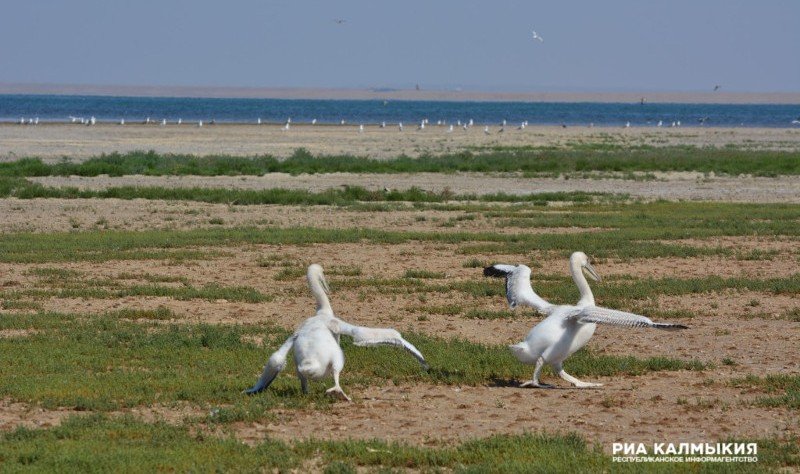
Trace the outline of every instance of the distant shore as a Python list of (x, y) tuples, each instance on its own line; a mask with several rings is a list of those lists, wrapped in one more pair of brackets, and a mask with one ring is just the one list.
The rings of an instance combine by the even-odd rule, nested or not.
[(578, 102), (621, 103), (646, 101), (652, 103), (765, 104), (800, 104), (800, 92), (728, 92), (723, 90), (699, 92), (664, 92), (642, 91), (620, 92), (492, 92), (449, 90), (426, 90), (377, 88), (372, 89), (234, 87), (170, 86), (77, 85), (63, 84), (32, 84), (0, 83), (0, 94), (71, 95), (154, 97), (240, 98), (342, 100), (396, 100), (490, 102)]

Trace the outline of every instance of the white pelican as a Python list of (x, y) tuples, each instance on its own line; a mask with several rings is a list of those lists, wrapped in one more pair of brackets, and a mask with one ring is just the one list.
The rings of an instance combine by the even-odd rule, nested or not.
[(386, 122), (384, 121), (382, 121), (380, 127), (381, 128), (385, 128), (386, 126)]
[(344, 366), (344, 355), (339, 345), (339, 336), (344, 335), (352, 337), (356, 346), (392, 345), (402, 347), (408, 351), (427, 369), (428, 365), (419, 351), (402, 337), (396, 330), (388, 328), (373, 328), (351, 325), (335, 316), (327, 295), (329, 290), (321, 265), (313, 264), (308, 267), (307, 274), (308, 283), (316, 301), (316, 314), (304, 321), (292, 336), (288, 338), (280, 348), (271, 355), (258, 382), (244, 393), (253, 394), (263, 391), (270, 385), (285, 366), (289, 351), (294, 350), (294, 359), (297, 373), (303, 392), (308, 393), (308, 379), (318, 380), (329, 376), (333, 376), (334, 386), (325, 392), (351, 401), (340, 386), (339, 375)]
[(544, 41), (542, 37), (534, 30), (533, 32), (532, 30), (532, 38), (535, 40), (539, 40), (537, 41), (542, 42)]
[(448, 133), (452, 133), (454, 128), (455, 127), (451, 124), (450, 124), (448, 129), (447, 131)]
[(470, 119), (468, 125), (470, 127), (471, 127), (475, 124), (474, 123), (473, 119)]
[(663, 125), (663, 120), (659, 120), (657, 124), (657, 127), (662, 127)]
[(200, 120), (197, 125), (198, 127), (202, 127), (203, 126), (203, 122), (204, 121)]
[(364, 126), (365, 125), (361, 124), (359, 126), (359, 133), (363, 133), (364, 131)]
[(160, 123), (161, 127), (166, 126), (167, 122), (166, 119), (162, 119)]
[(182, 118), (180, 118), (177, 120), (177, 124), (180, 125), (182, 124)]
[(628, 121), (627, 123), (626, 121), (625, 128), (630, 128), (630, 122)]
[(423, 119), (418, 127), (418, 130), (424, 130), (425, 128), (426, 121), (424, 120)]
[(484, 132), (487, 136), (488, 135), (490, 134), (488, 125), (484, 127)]
[(91, 125), (95, 125), (96, 123), (96, 118), (94, 116), (91, 116), (90, 120), (89, 118), (89, 124)]
[(288, 131), (290, 128), (290, 122), (287, 121), (282, 129), (282, 131)]
[(39, 123), (39, 119), (37, 116), (34, 120), (33, 124), (36, 125), (40, 124)]
[(119, 123), (121, 125), (125, 125), (125, 120), (126, 119), (122, 118)]
[(262, 121), (260, 117), (257, 120), (257, 124), (260, 125), (262, 124)]
[(564, 360), (584, 346), (594, 333), (597, 324), (607, 324), (630, 328), (635, 327), (648, 327), (662, 329), (687, 329), (684, 325), (665, 323), (655, 323), (646, 317), (630, 313), (596, 306), (594, 298), (583, 271), (596, 280), (600, 280), (584, 252), (574, 252), (570, 258), (570, 270), (573, 279), (580, 291), (580, 299), (576, 305), (554, 305), (548, 302), (535, 293), (530, 282), (531, 269), (524, 265), (511, 265), (497, 264), (484, 269), (484, 276), (502, 277), (506, 278), (506, 296), (510, 307), (514, 308), (519, 305), (531, 306), (547, 317), (531, 329), (524, 341), (510, 347), (516, 358), (524, 364), (537, 364), (531, 381), (525, 382), (520, 386), (548, 387), (538, 381), (544, 363), (549, 364), (560, 377), (579, 388), (598, 387), (602, 384), (581, 381), (565, 372), (562, 365)]
[(398, 125), (399, 131), (401, 131), (402, 133), (403, 129), (403, 123), (401, 122), (400, 121)]

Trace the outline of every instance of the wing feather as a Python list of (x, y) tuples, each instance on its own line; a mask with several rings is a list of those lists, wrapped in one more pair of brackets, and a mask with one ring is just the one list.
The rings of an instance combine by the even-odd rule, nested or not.
[(567, 317), (576, 319), (580, 322), (585, 323), (592, 323), (612, 325), (621, 327), (632, 328), (637, 328), (644, 327), (670, 330), (687, 329), (688, 327), (684, 325), (668, 323), (657, 323), (644, 316), (632, 313), (595, 306), (587, 306), (576, 309), (576, 311)]
[(506, 284), (506, 297), (510, 308), (515, 308), (520, 305), (532, 307), (545, 314), (549, 313), (552, 305), (537, 295), (533, 289), (530, 281), (531, 269), (525, 265), (497, 264), (484, 268), (484, 276), (497, 277), (501, 277), (505, 278)]
[(267, 389), (280, 372), (286, 365), (288, 354), (292, 347), (297, 336), (296, 334), (288, 338), (280, 348), (270, 356), (257, 383), (252, 387), (243, 392), (247, 394), (255, 394)]
[(412, 344), (404, 339), (399, 332), (394, 329), (388, 328), (373, 328), (353, 325), (337, 318), (332, 318), (328, 324), (329, 329), (335, 334), (341, 334), (349, 336), (353, 338), (353, 343), (358, 346), (391, 345), (403, 348), (414, 356), (427, 371), (429, 367), (420, 351)]

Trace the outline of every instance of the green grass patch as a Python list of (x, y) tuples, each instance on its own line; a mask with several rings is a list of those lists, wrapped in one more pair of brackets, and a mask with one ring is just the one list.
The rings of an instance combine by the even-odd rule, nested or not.
[(428, 447), (375, 440), (319, 441), (314, 439), (290, 443), (274, 440), (266, 440), (254, 446), (245, 445), (229, 435), (212, 436), (195, 433), (187, 426), (173, 426), (163, 422), (145, 423), (130, 416), (112, 417), (95, 414), (69, 417), (58, 427), (47, 429), (20, 428), (0, 436), (0, 460), (7, 471), (66, 472), (225, 472), (300, 471), (307, 468), (309, 462), (330, 472), (354, 472), (356, 468), (369, 471), (400, 470), (475, 472), (532, 472), (561, 472), (683, 472), (687, 470), (707, 472), (762, 472), (796, 468), (800, 463), (800, 448), (795, 440), (738, 440), (758, 443), (759, 464), (669, 464), (647, 465), (613, 463), (600, 446), (592, 446), (576, 434), (547, 434), (495, 435), (450, 446)]
[(329, 156), (315, 156), (300, 148), (290, 158), (280, 159), (271, 156), (241, 157), (220, 155), (198, 156), (136, 151), (124, 154), (103, 155), (78, 163), (66, 161), (48, 165), (35, 157), (0, 164), (0, 176), (67, 176), (71, 175), (92, 176), (103, 174), (118, 176), (137, 174), (152, 175), (201, 175), (206, 176), (261, 175), (272, 172), (282, 172), (291, 174), (348, 172), (353, 173), (480, 172), (522, 172), (528, 174), (580, 173), (593, 171), (618, 173), (669, 171), (689, 171), (768, 176), (800, 174), (800, 162), (797, 152), (740, 149), (736, 148), (703, 148), (688, 146), (654, 147), (648, 146), (627, 147), (614, 146), (610, 147), (593, 144), (563, 149), (526, 146), (522, 147), (493, 147), (488, 149), (414, 158), (403, 156), (392, 159), (373, 159), (349, 155)]
[[(165, 311), (145, 312), (130, 310), (98, 316), (47, 313), (0, 318), (0, 329), (35, 330), (29, 337), (0, 339), (0, 396), (50, 407), (72, 407), (95, 410), (115, 410), (127, 407), (185, 402), (200, 406), (232, 404), (235, 410), (253, 400), (240, 392), (254, 382), (269, 354), (279, 346), (291, 332), (267, 326), (170, 324), (162, 321), (172, 316)], [(386, 383), (387, 378), (398, 384), (418, 383), (482, 385), (528, 379), (532, 368), (517, 362), (506, 346), (479, 344), (458, 339), (444, 339), (416, 334), (405, 334), (425, 355), (432, 368), (426, 373), (412, 357), (405, 357), (393, 347), (357, 347), (343, 337), (343, 348), (348, 358), (342, 378), (345, 389), (357, 396), (357, 392), (347, 388)], [(566, 369), (578, 376), (636, 375), (659, 370), (703, 370), (705, 366), (698, 362), (657, 357), (644, 359), (593, 354), (584, 350), (567, 360)], [(288, 366), (270, 389), (259, 395), (267, 404), (302, 403), (324, 403), (323, 382), (312, 384), (311, 397), (302, 397), (290, 358)], [(257, 337), (264, 338), (263, 349), (252, 342)]]
[(770, 407), (781, 407), (793, 409), (800, 409), (800, 376), (796, 375), (780, 374), (772, 374), (764, 377), (760, 377), (752, 375), (739, 379), (735, 379), (730, 382), (732, 386), (736, 387), (756, 389), (766, 392), (768, 396), (757, 398), (755, 404), (759, 406)]
[(438, 272), (421, 269), (407, 269), (404, 274), (404, 278), (430, 279), (442, 279), (446, 276), (444, 272)]

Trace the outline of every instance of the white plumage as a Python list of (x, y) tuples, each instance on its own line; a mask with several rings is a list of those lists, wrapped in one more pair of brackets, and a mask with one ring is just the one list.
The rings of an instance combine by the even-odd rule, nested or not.
[(580, 299), (576, 305), (553, 305), (536, 294), (531, 285), (530, 279), (531, 269), (524, 265), (511, 265), (497, 264), (484, 269), (484, 276), (502, 277), (506, 278), (506, 296), (510, 307), (514, 308), (521, 305), (532, 307), (547, 317), (531, 329), (524, 341), (510, 347), (516, 358), (522, 363), (537, 364), (531, 381), (525, 382), (521, 386), (547, 387), (538, 380), (544, 363), (549, 364), (560, 377), (579, 388), (598, 387), (602, 384), (583, 382), (565, 372), (562, 363), (571, 355), (583, 347), (593, 335), (597, 324), (606, 324), (629, 328), (636, 327), (647, 327), (663, 329), (687, 329), (683, 325), (663, 323), (655, 323), (647, 317), (630, 313), (596, 306), (594, 298), (588, 283), (583, 273), (585, 271), (595, 280), (600, 280), (584, 252), (574, 252), (570, 259), (570, 273), (580, 292)]
[(270, 385), (285, 366), (289, 352), (293, 350), (297, 373), (303, 392), (307, 393), (308, 379), (316, 380), (332, 376), (335, 384), (326, 393), (350, 400), (340, 386), (339, 375), (344, 366), (344, 354), (339, 345), (340, 335), (352, 336), (355, 346), (393, 345), (406, 349), (427, 369), (427, 363), (417, 348), (403, 338), (398, 331), (388, 328), (371, 328), (352, 325), (336, 317), (333, 312), (327, 295), (328, 285), (321, 266), (313, 264), (308, 267), (307, 276), (311, 291), (315, 298), (317, 311), (315, 315), (305, 320), (293, 335), (287, 339), (281, 347), (271, 355), (257, 383), (244, 393), (253, 394), (263, 391)]

